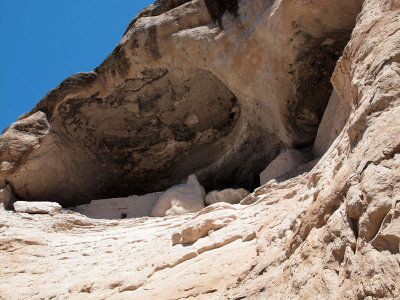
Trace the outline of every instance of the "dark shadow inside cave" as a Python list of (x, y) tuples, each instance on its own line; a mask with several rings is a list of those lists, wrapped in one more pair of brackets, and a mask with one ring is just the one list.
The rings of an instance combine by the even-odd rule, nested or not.
[(295, 82), (293, 96), (288, 102), (288, 119), (294, 139), (294, 148), (300, 148), (312, 146), (315, 141), (319, 127), (333, 91), (332, 84), (330, 80), (338, 60), (342, 54), (346, 45), (350, 39), (351, 31), (346, 30), (329, 33), (323, 38), (314, 39), (309, 37), (307, 43), (310, 45), (304, 49), (298, 56), (294, 64), (291, 64), (291, 69), (290, 73), (293, 77)]

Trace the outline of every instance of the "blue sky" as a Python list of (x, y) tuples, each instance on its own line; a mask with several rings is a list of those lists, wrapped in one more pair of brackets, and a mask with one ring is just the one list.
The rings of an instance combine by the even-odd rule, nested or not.
[(133, 17), (144, 7), (154, 2), (154, 0), (0, 0), (0, 34), (1, 38), (0, 55), (0, 133), (23, 113), (28, 111), (50, 90), (68, 76), (81, 71), (89, 71), (99, 65), (112, 50), (121, 38), (127, 26)]

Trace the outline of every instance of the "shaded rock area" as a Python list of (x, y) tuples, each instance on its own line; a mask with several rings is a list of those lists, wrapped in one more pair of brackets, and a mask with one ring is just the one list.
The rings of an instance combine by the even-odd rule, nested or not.
[(0, 208), (5, 209), (11, 209), (13, 204), (16, 200), (15, 196), (12, 191), (10, 187), (10, 186), (7, 185), (7, 186), (1, 189), (0, 190)]
[[(68, 99), (57, 106), (57, 118), (53, 115), (52, 130), (33, 159), (27, 162), (27, 167), (7, 178), (13, 185), (18, 196), (23, 199), (56, 200), (65, 205), (73, 205), (79, 203), (79, 199), (106, 196), (123, 196), (132, 191), (140, 194), (148, 191), (165, 189), (187, 174), (212, 162), (221, 152), (228, 140), (228, 136), (240, 115), (240, 109), (234, 96), (210, 74), (199, 70), (185, 75), (183, 86), (181, 80), (164, 70), (150, 71), (144, 72), (144, 79), (126, 80), (124, 86), (117, 88), (113, 94), (103, 98), (94, 95), (87, 99), (76, 97)], [(53, 193), (49, 194), (43, 190), (45, 186), (53, 186)], [(190, 149), (200, 149), (209, 155), (200, 154)], [(42, 171), (43, 163), (49, 166), (46, 171)], [(41, 176), (32, 176), (38, 171), (40, 167)], [(56, 194), (62, 189), (63, 194)]]
[[(319, 40), (314, 39), (306, 35), (304, 37), (306, 44), (310, 43), (311, 46), (305, 47), (304, 51), (300, 52), (289, 73), (294, 75), (296, 84), (296, 90), (293, 97), (288, 103), (289, 122), (294, 132), (297, 137), (293, 146), (309, 146), (313, 143), (326, 108), (332, 93), (333, 89), (330, 79), (338, 59), (342, 53), (345, 46), (350, 36), (350, 31), (344, 30), (330, 33), (328, 38)], [(292, 25), (296, 27), (297, 23)]]
[(323, 118), (319, 127), (315, 142), (313, 146), (313, 152), (315, 156), (320, 157), (328, 150), (331, 145), (339, 135), (344, 127), (350, 115), (351, 108), (351, 104), (347, 102), (342, 100), (335, 90), (333, 91), (327, 107), (324, 114)]
[[(185, 151), (170, 155), (169, 160), (174, 162), (165, 178), (155, 178), (150, 185), (172, 187), (175, 179), (188, 177), (194, 169), (200, 185), (231, 184), (231, 188), (241, 187), (241, 180), (249, 183), (286, 148), (301, 152), (312, 146), (315, 158), (256, 188), (238, 204), (218, 202), (191, 213), (154, 218), (133, 218), (121, 220), (92, 219), (75, 212), (63, 210), (50, 214), (29, 214), (0, 209), (0, 296), (6, 299), (391, 299), (400, 299), (399, 230), (400, 160), (400, 2), (396, 0), (335, 1), (259, 0), (240, 0), (230, 9), (230, 1), (219, 1), (222, 13), (216, 18), (211, 15), (204, 0), (187, 1), (159, 1), (141, 12), (131, 25), (115, 52), (97, 69), (97, 78), (56, 101), (43, 99), (31, 113), (32, 118), (40, 107), (54, 108), (44, 113), (50, 127), (26, 135), (33, 143), (26, 143), (24, 130), (16, 129), (17, 123), (28, 119), (27, 114), (3, 133), (1, 148), (12, 168), (2, 169), (2, 199), (12, 199), (14, 195), (32, 200), (39, 196), (55, 198), (63, 193), (82, 192), (99, 181), (98, 190), (104, 195), (102, 176), (113, 182), (114, 174), (122, 171), (121, 165), (95, 165), (99, 168), (108, 167), (108, 173), (95, 172), (92, 163), (102, 157), (86, 144), (91, 126), (82, 123), (91, 116), (92, 110), (80, 107), (107, 105), (99, 100), (114, 94), (127, 78), (139, 78), (144, 67), (155, 69), (165, 65), (168, 71), (160, 80), (182, 70), (180, 80), (188, 74), (210, 77), (217, 87), (214, 93), (207, 91), (204, 98), (222, 97), (220, 114), (210, 121), (206, 116), (214, 112), (214, 107), (198, 108), (188, 104), (187, 108), (192, 114), (175, 116), (183, 127), (168, 130), (170, 142), (161, 144), (168, 154), (170, 143), (186, 146)], [(330, 76), (332, 92), (313, 70), (324, 71), (321, 46), (327, 54), (327, 73), (340, 35), (352, 31), (351, 37)], [(199, 128), (194, 137), (186, 135), (185, 126), (200, 126), (193, 114), (213, 128), (216, 123), (223, 124), (205, 136)], [(138, 113), (144, 119), (153, 117), (159, 101), (153, 107), (141, 106)], [(67, 114), (79, 107), (74, 114), (86, 116), (64, 124), (60, 114)], [(97, 189), (87, 190), (83, 202), (95, 196)], [(116, 127), (111, 126), (115, 140), (121, 138)], [(131, 166), (144, 173), (145, 163)], [(330, 99), (324, 113), (320, 101)], [(175, 89), (184, 87), (178, 79), (172, 85)], [(311, 77), (299, 76), (305, 68)], [(310, 93), (301, 89), (301, 83), (310, 88)], [(151, 141), (154, 131), (149, 131), (149, 138), (140, 142)], [(169, 104), (169, 89), (163, 102)], [(62, 203), (77, 203), (76, 197)], [(205, 163), (196, 166), (203, 154)], [(103, 123), (114, 124), (109, 116)], [(199, 134), (205, 143), (196, 143)], [(50, 175), (64, 179), (51, 181)], [(157, 154), (142, 159), (153, 160)], [(154, 95), (151, 87), (146, 95)], [(228, 117), (235, 110), (233, 121)]]

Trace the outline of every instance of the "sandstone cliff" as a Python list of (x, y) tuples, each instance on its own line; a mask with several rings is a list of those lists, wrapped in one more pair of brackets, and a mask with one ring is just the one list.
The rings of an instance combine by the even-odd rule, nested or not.
[(85, 203), (92, 199), (162, 191), (195, 172), (206, 191), (228, 187), (243, 187), (253, 190), (258, 184), (259, 173), (288, 147), (315, 156), (313, 161), (295, 166), (288, 172), (257, 188), (239, 204), (215, 203), (195, 213), (169, 217), (116, 220), (91, 219), (74, 212), (63, 210), (39, 215), (0, 210), (0, 297), (7, 299), (309, 299), (367, 299), (400, 297), (399, 265), (400, 218), (400, 97), (400, 0), (333, 1), (262, 0), (214, 1), (201, 0), (183, 1), (158, 0), (133, 19), (120, 43), (105, 61), (91, 73), (75, 74), (48, 93), (30, 112), (8, 127), (0, 138), (0, 184), (7, 187), (0, 196), (12, 193), (19, 199), (57, 201), (65, 206)]

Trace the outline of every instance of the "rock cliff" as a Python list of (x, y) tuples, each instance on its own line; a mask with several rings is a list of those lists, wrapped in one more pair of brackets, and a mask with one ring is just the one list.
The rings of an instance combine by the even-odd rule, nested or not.
[[(400, 188), (400, 0), (333, 1), (261, 0), (179, 1), (158, 0), (133, 19), (120, 43), (95, 71), (73, 75), (46, 95), (30, 112), (8, 127), (0, 137), (0, 183), (5, 187), (0, 196), (25, 200), (57, 201), (65, 206), (85, 203), (90, 200), (165, 190), (194, 172), (207, 191), (229, 187), (243, 187), (254, 191), (238, 204), (214, 203), (198, 212), (176, 216), (114, 220), (90, 219), (78, 213), (65, 210), (36, 215), (0, 209), (0, 295), (5, 299), (335, 299), (399, 298)], [(257, 188), (259, 175), (280, 153), (293, 148), (302, 153), (315, 155), (313, 160), (290, 167), (290, 171)]]

